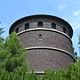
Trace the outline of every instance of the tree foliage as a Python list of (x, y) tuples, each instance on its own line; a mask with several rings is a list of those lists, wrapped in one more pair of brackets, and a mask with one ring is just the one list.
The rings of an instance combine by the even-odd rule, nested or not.
[(11, 72), (19, 66), (22, 66), (23, 65), (25, 53), (23, 48), (21, 46), (19, 40), (16, 35), (16, 33), (12, 33), (6, 40), (5, 42), (5, 46), (8, 51), (9, 54), (8, 61), (6, 64), (6, 70), (10, 71)]
[(2, 27), (1, 29), (0, 27), (0, 35), (4, 32)]
[[(12, 33), (10, 36), (5, 39), (4, 40), (1, 36), (0, 39), (0, 79), (3, 80), (12, 80), (7, 78), (13, 78), (14, 75), (16, 78), (17, 78), (22, 75), (26, 73), (27, 69), (27, 68), (24, 61), (25, 57), (24, 59), (25, 55), (25, 50), (22, 48), (18, 38), (17, 39), (16, 33)], [(0, 32), (2, 32), (1, 30)]]

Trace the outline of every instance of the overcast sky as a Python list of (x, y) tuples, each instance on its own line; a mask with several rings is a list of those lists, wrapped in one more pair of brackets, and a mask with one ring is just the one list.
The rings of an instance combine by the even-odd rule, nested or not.
[(79, 54), (78, 43), (78, 38), (80, 31), (80, 0), (0, 0), (0, 29), (1, 27), (4, 28), (4, 32), (5, 31), (3, 35), (3, 37), (6, 37), (10, 34), (8, 34), (10, 26), (11, 26), (11, 24), (20, 18), (25, 17), (23, 16), (28, 16), (34, 14), (47, 14), (60, 17), (66, 20), (72, 27), (74, 32), (72, 40), (73, 41), (73, 45), (75, 49), (76, 52), (77, 50), (79, 56)]

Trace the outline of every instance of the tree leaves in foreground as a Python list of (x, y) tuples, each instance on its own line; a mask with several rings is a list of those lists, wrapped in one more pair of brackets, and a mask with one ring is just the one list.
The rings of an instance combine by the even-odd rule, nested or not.
[(8, 51), (8, 52), (10, 55), (10, 57), (8, 57), (8, 62), (6, 64), (6, 70), (8, 70), (10, 72), (14, 71), (17, 67), (22, 66), (24, 62), (24, 58), (25, 54), (24, 50), (21, 46), (19, 40), (16, 35), (16, 33), (12, 33), (6, 40), (5, 42), (5, 46)]
[[(0, 80), (15, 80), (16, 79), (17, 80), (17, 79), (21, 80), (18, 78), (24, 76), (25, 72), (26, 74), (27, 68), (24, 61), (25, 57), (24, 59), (25, 55), (25, 50), (22, 48), (18, 38), (17, 39), (16, 33), (12, 33), (11, 35), (4, 40), (2, 40), (1, 36), (0, 39)], [(12, 78), (13, 78), (15, 79), (11, 79)]]

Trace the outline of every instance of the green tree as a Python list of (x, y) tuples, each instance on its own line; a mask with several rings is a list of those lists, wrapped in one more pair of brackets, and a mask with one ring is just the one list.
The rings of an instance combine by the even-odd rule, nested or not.
[(1, 37), (2, 31), (3, 33), (2, 28), (0, 28), (0, 70), (2, 70), (4, 63), (4, 58), (6, 54), (5, 52), (4, 45), (4, 39)]
[[(8, 37), (6, 39), (2, 39), (2, 37), (0, 37), (0, 80), (25, 80), (21, 78), (25, 78), (24, 77), (27, 71), (27, 66), (25, 64), (25, 59), (24, 61), (25, 57), (26, 54), (25, 53), (25, 50), (22, 48), (18, 38), (15, 32), (13, 33)], [(1, 30), (0, 32), (2, 32)]]
[(2, 27), (1, 29), (0, 27), (0, 35), (4, 32)]
[(6, 39), (5, 43), (5, 47), (8, 51), (9, 55), (10, 53), (10, 57), (9, 57), (7, 62), (6, 65), (6, 71), (7, 69), (10, 73), (11, 72), (17, 68), (18, 67), (22, 66), (24, 63), (25, 50), (22, 48), (19, 40), (17, 37), (16, 33), (15, 32), (13, 33)]

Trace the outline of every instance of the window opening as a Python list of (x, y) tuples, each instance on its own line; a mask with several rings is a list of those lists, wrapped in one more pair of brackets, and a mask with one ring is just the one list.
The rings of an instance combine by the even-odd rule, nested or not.
[(42, 27), (43, 26), (43, 22), (41, 21), (38, 22), (38, 27)]
[(28, 29), (29, 29), (29, 23), (26, 23), (25, 26), (25, 30)]
[(57, 24), (53, 23), (51, 25), (53, 29), (56, 29), (56, 25)]
[(63, 32), (66, 33), (66, 28), (63, 27)]
[(39, 39), (42, 39), (42, 34), (39, 34)]
[(20, 32), (19, 31), (19, 28), (16, 28), (16, 33)]

